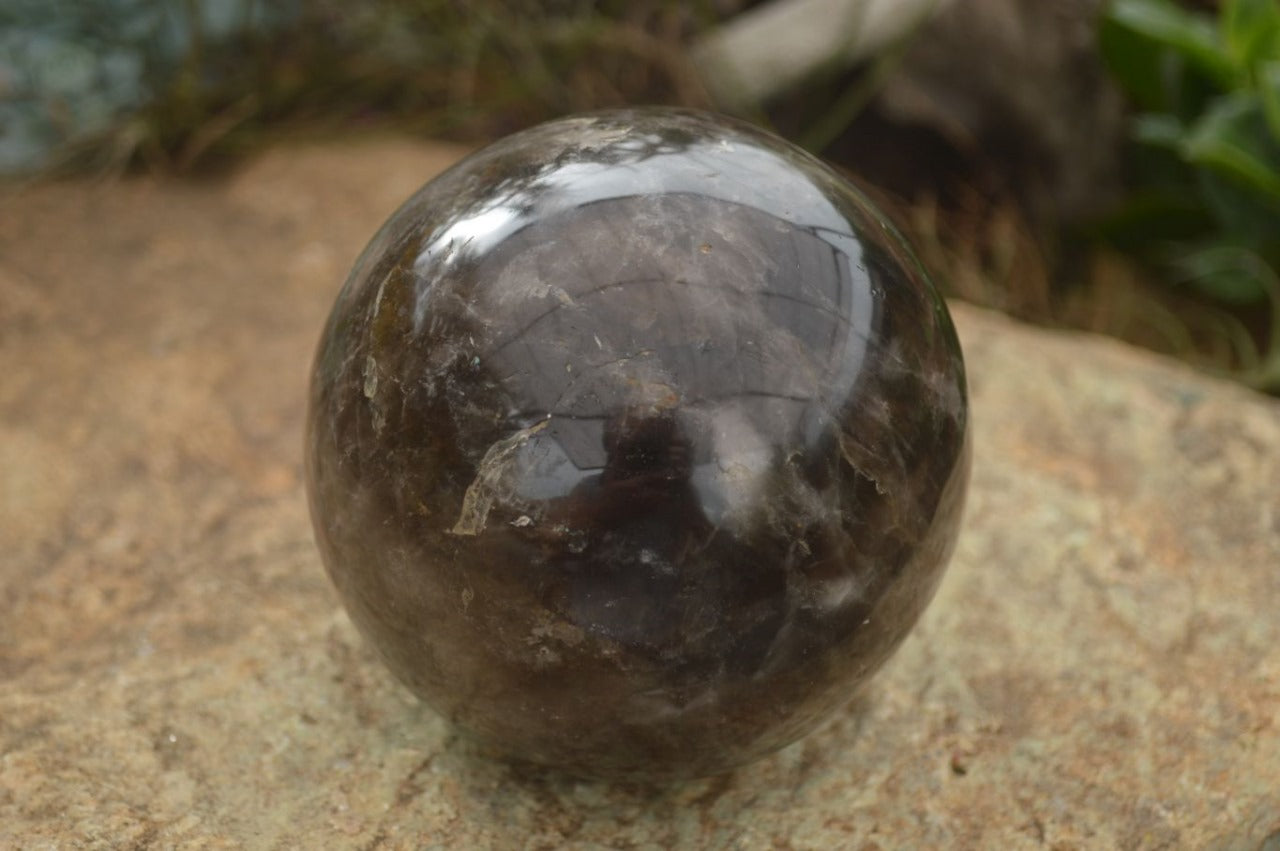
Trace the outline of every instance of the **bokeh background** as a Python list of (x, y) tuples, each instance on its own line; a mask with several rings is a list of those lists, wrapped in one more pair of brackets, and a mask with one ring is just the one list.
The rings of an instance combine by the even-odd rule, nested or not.
[[(645, 849), (1280, 849), (1280, 400), (1255, 391), (1277, 392), (1280, 0), (767, 0), (554, 0), (0, 0), (0, 402), (0, 848)], [(485, 757), (398, 684), (345, 614), (313, 545), (301, 457), (307, 375), (316, 340), (346, 271), (375, 228), (417, 184), (483, 142), (564, 112), (633, 103), (705, 105), (769, 126), (845, 169), (897, 219), (948, 294), (968, 366), (974, 460), (963, 531), (937, 599), (869, 689), (812, 736), (731, 775), (658, 788), (594, 784)], [(1047, 331), (1020, 320), (1107, 332), (1177, 356), (1234, 384), (1097, 334)]]
[(600, 107), (659, 103), (718, 109), (769, 127), (846, 170), (897, 220), (948, 294), (1041, 324), (1097, 330), (1172, 355), (1266, 392), (1280, 394), (1280, 5), (1272, 0), (769, 0), (542, 0), (5, 0), (0, 5), (0, 173), (25, 179), (89, 172), (111, 180), (142, 169), (193, 179), (234, 168), (283, 138), (330, 138), (397, 131), (476, 145), (547, 118)]

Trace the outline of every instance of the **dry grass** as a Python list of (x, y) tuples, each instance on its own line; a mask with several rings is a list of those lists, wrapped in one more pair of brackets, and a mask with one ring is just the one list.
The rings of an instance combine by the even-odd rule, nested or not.
[(960, 202), (945, 208), (931, 197), (908, 201), (871, 191), (904, 231), (947, 295), (1049, 327), (1076, 329), (1106, 335), (1183, 360), (1199, 368), (1263, 389), (1276, 386), (1275, 354), (1268, 356), (1268, 329), (1280, 327), (1280, 315), (1260, 323), (1250, 312), (1236, 312), (1157, 280), (1130, 257), (1084, 242), (1065, 244), (1053, 235), (1034, 234), (1018, 205), (1010, 199), (991, 200), (976, 192), (963, 194)]
[[(150, 108), (102, 138), (90, 140), (70, 153), (66, 164), (111, 175), (132, 167), (188, 174), (217, 167), (284, 134), (326, 135), (389, 126), (436, 138), (478, 143), (563, 113), (646, 102), (708, 107), (708, 99), (684, 48), (695, 36), (746, 5), (746, 0), (652, 0), (588, 2), (584, 0), (380, 0), (354, 5), (335, 0), (304, 0), (303, 21), (284, 38), (247, 35), (242, 42), (217, 48), (198, 43), (189, 62)], [(952, 190), (945, 205), (928, 196), (908, 202), (880, 194), (879, 200), (891, 211), (950, 295), (1044, 325), (1079, 328), (1115, 336), (1220, 372), (1258, 372), (1265, 332), (1243, 327), (1238, 316), (1153, 283), (1134, 265), (1093, 248), (1063, 247), (1059, 235), (1033, 232), (1014, 200)], [(833, 103), (864, 104), (869, 92), (857, 87), (844, 99), (817, 86), (810, 95), (822, 101), (800, 106), (801, 115), (815, 116), (798, 137), (829, 141), (841, 128), (832, 125)], [(1069, 264), (1061, 262), (1068, 250), (1085, 259)]]
[(134, 167), (182, 174), (215, 168), (283, 133), (323, 134), (384, 125), (445, 139), (479, 142), (564, 113), (649, 101), (707, 107), (708, 99), (682, 47), (690, 38), (741, 5), (737, 2), (642, 0), (633, 3), (511, 0), (378, 0), (354, 5), (335, 0), (304, 0), (302, 18), (282, 36), (248, 33), (232, 44), (205, 45), (195, 33), (192, 55), (149, 108), (105, 136), (88, 140), (69, 153), (61, 166), (112, 172)]

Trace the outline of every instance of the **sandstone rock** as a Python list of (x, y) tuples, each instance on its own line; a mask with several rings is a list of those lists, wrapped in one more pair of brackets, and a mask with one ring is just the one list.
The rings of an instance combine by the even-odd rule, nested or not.
[(9, 191), (0, 210), (0, 601), (0, 847), (650, 848), (1077, 847), (1260, 849), (1280, 837), (1280, 404), (1097, 337), (1039, 332), (957, 304), (955, 312), (970, 365), (975, 439), (973, 490), (956, 558), (933, 606), (866, 695), (817, 733), (769, 759), (722, 778), (661, 787), (591, 784), (509, 766), (475, 753), (395, 683), (356, 636), (326, 581), (311, 539), (299, 476), (306, 372), (321, 322), (354, 255), (395, 205), (458, 152), (399, 141), (280, 149), (223, 183), (65, 183)]

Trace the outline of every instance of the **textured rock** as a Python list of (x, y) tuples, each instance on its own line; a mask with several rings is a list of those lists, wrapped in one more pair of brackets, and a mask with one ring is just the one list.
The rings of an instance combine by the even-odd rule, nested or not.
[(954, 311), (966, 351), (973, 404), (974, 476), (956, 559), (928, 613), (861, 699), (808, 739), (720, 779), (657, 787), (584, 783), (479, 758), (385, 672), (342, 613), (312, 546), (300, 479), (305, 380), (313, 343), (347, 267), (376, 223), (452, 154), (399, 142), (279, 151), (223, 184), (56, 184), (9, 195), (0, 207), (0, 673), (0, 847), (715, 848), (1074, 847), (1258, 849), (1280, 840), (1280, 577), (1280, 406), (1105, 340), (1035, 331), (959, 306)]
[(798, 149), (740, 122), (682, 109), (603, 112), (544, 124), (491, 145), (421, 189), (372, 239), (338, 298), (315, 359), (306, 453), (309, 491), (320, 553), (354, 621), (400, 678), (443, 715), (507, 753), (586, 775), (665, 778), (720, 772), (790, 743), (846, 702), (900, 644), (932, 597), (955, 541), (968, 475), (966, 399), (959, 344), (941, 299), (895, 234), (845, 180)]

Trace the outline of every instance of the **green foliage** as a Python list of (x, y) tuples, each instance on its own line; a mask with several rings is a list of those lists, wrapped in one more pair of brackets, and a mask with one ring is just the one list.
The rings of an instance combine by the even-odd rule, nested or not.
[(1134, 172), (1137, 186), (1127, 205), (1105, 223), (1104, 232), (1119, 247), (1139, 254), (1163, 267), (1173, 283), (1186, 285), (1229, 306), (1246, 307), (1271, 301), (1271, 352), (1264, 356), (1245, 357), (1250, 383), (1280, 391), (1280, 291), (1275, 270), (1280, 269), (1280, 3), (1275, 0), (1222, 0), (1218, 17), (1187, 9), (1170, 0), (1113, 0), (1103, 17), (1099, 34), (1102, 51), (1113, 75), (1139, 109), (1132, 122), (1131, 137), (1135, 145)]

